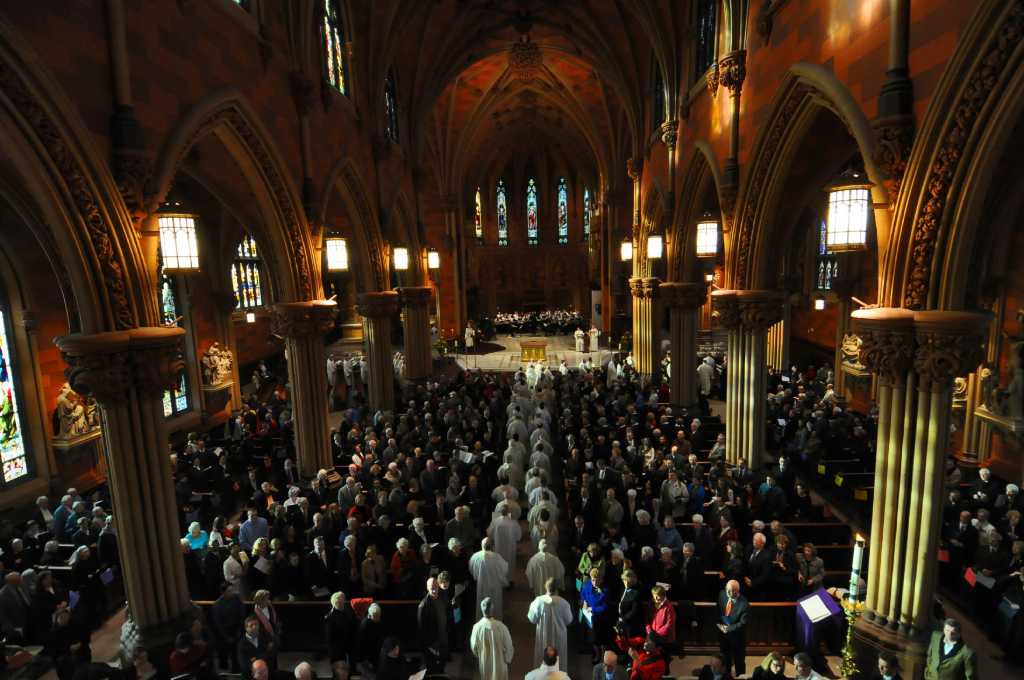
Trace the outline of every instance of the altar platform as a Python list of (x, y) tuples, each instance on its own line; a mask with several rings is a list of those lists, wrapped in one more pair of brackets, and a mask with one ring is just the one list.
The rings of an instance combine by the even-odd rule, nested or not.
[(605, 347), (594, 353), (587, 352), (581, 353), (575, 351), (575, 339), (569, 335), (539, 336), (530, 335), (518, 336), (500, 335), (486, 342), (478, 343), (475, 353), (456, 355), (456, 361), (462, 368), (477, 369), (488, 371), (515, 371), (524, 365), (523, 351), (526, 351), (525, 363), (529, 363), (532, 356), (536, 362), (539, 351), (547, 365), (554, 370), (564, 358), (571, 368), (575, 368), (584, 356), (590, 356), (593, 362), (597, 364), (607, 361), (611, 352)]

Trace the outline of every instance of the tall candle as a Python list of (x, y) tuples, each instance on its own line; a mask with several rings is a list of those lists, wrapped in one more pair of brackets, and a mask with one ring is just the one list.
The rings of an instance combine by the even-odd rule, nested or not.
[(849, 589), (849, 600), (854, 602), (858, 598), (859, 592), (859, 584), (860, 574), (862, 566), (865, 543), (864, 537), (857, 533), (855, 539)]

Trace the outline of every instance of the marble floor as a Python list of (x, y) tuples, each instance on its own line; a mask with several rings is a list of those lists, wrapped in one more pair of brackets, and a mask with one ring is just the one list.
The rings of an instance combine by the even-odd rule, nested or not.
[(519, 335), (515, 336), (499, 335), (486, 342), (479, 343), (474, 352), (456, 354), (456, 361), (463, 368), (491, 371), (516, 371), (523, 365), (521, 359), (520, 342), (539, 340), (547, 343), (546, 351), (547, 365), (554, 370), (563, 358), (571, 368), (575, 368), (583, 357), (590, 356), (595, 365), (606, 362), (611, 351), (608, 347), (601, 347), (595, 352), (576, 352), (575, 347), (575, 339), (568, 335), (543, 336), (529, 335)]

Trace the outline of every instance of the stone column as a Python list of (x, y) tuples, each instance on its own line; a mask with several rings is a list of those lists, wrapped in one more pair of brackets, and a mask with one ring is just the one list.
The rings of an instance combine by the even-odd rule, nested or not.
[(290, 396), (295, 432), (295, 441), (299, 474), (304, 478), (314, 478), (319, 470), (333, 468), (329, 428), (327, 417), (329, 410), (324, 336), (333, 328), (336, 304), (333, 300), (315, 300), (275, 304), (273, 308), (273, 331), (286, 339), (286, 346)]
[(690, 283), (671, 282), (659, 284), (659, 294), (664, 304), (669, 308), (672, 363), (670, 385), (673, 404), (685, 407), (691, 407), (698, 403), (696, 367), (697, 362), (696, 349), (696, 337), (698, 322), (698, 310), (705, 303), (707, 292), (707, 283)]
[(657, 371), (660, 363), (660, 340), (661, 322), (658, 303), (658, 295), (659, 279), (651, 277), (636, 277), (629, 280), (632, 297), (633, 313), (633, 345), (632, 349), (636, 370), (640, 375), (649, 378)]
[(728, 330), (726, 412), (727, 461), (732, 465), (744, 460), (751, 469), (759, 469), (765, 444), (767, 375), (767, 329), (782, 316), (783, 294), (777, 291), (763, 290), (742, 291), (734, 290), (719, 290), (712, 294), (713, 303), (719, 312), (721, 325)]
[(877, 437), (872, 530), (870, 542), (866, 620), (874, 626), (861, 634), (917, 654), (921, 651), (911, 644), (930, 630), (937, 569), (936, 559), (943, 498), (944, 462), (949, 445), (949, 424), (954, 379), (975, 370), (983, 358), (989, 315), (975, 313), (877, 308), (857, 310), (851, 314), (852, 326), (861, 339), (860, 361), (878, 375), (879, 424)]
[(394, 406), (394, 374), (391, 337), (391, 320), (398, 309), (398, 293), (393, 290), (359, 294), (357, 305), (357, 312), (364, 317), (364, 340), (367, 350), (367, 361), (369, 361), (369, 407), (389, 412)]
[(399, 289), (399, 298), (403, 312), (405, 344), (405, 377), (410, 380), (420, 380), (426, 378), (431, 374), (432, 364), (432, 354), (430, 328), (430, 306), (432, 291), (431, 287), (404, 287)]
[(167, 436), (162, 402), (164, 391), (175, 387), (186, 364), (183, 357), (184, 329), (177, 327), (149, 327), (90, 335), (72, 334), (54, 340), (68, 366), (64, 374), (74, 391), (95, 397), (100, 407), (104, 442), (108, 455), (108, 469), (122, 568), (122, 576), (129, 605), (129, 616), (122, 633), (125, 642), (142, 643), (149, 649), (168, 645), (193, 614), (182, 561), (174, 491), (168, 461)]
[(777, 370), (783, 370), (788, 368), (790, 328), (790, 306), (788, 302), (783, 305), (781, 318), (768, 328), (768, 346), (766, 358), (767, 364)]

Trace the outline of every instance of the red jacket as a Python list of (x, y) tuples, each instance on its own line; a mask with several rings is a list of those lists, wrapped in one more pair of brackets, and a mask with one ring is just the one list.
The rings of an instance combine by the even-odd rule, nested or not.
[(674, 642), (675, 638), (675, 611), (671, 602), (666, 599), (663, 605), (657, 609), (651, 622), (647, 627), (647, 633), (653, 633), (656, 637), (655, 641), (659, 643), (670, 642)]
[(660, 680), (667, 670), (665, 662), (659, 652), (652, 653), (642, 652), (634, 661), (630, 675), (628, 680)]

